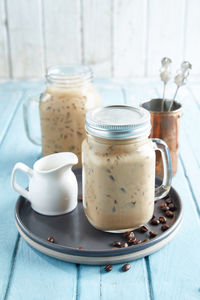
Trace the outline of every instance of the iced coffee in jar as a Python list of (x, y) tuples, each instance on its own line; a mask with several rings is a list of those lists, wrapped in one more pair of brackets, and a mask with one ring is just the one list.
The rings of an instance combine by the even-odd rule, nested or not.
[(68, 65), (60, 66), (51, 66), (47, 71), (46, 80), (46, 89), (40, 98), (40, 117), (42, 141), (42, 149), (43, 155), (46, 155), (58, 152), (74, 152), (78, 157), (80, 163), (76, 166), (81, 166), (81, 146), (82, 142), (85, 137), (85, 115), (87, 111), (99, 105), (100, 103), (100, 98), (92, 83), (93, 75), (91, 70), (88, 66), (78, 65)]
[[(123, 106), (109, 106), (92, 110), (86, 114), (86, 127), (87, 135), (82, 146), (83, 172), (83, 204), (85, 213), (90, 223), (98, 229), (109, 232), (123, 232), (137, 228), (149, 221), (153, 215), (154, 205), (154, 201), (163, 197), (167, 194), (170, 188), (171, 180), (171, 163), (167, 145), (161, 140), (148, 138), (150, 131), (150, 116), (149, 112), (142, 108), (136, 108), (129, 106)], [(163, 163), (165, 172), (163, 181), (161, 186), (155, 189), (155, 150), (162, 151)]]

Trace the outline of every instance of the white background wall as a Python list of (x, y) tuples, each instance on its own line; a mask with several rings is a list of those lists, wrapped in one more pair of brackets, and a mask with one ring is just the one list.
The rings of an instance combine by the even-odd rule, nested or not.
[(200, 75), (200, 0), (0, 0), (0, 78), (33, 78), (42, 77), (47, 66), (54, 64), (71, 63), (82, 63), (91, 64), (97, 77), (142, 77), (158, 75), (158, 70), (160, 66), (160, 61), (163, 56), (172, 57), (174, 70), (178, 68), (183, 58), (191, 61), (193, 65), (192, 75)]

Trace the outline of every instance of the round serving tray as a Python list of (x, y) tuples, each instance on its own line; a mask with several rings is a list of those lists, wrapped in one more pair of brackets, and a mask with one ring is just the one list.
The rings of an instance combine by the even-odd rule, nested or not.
[[(33, 247), (41, 252), (53, 257), (70, 262), (86, 264), (96, 264), (119, 263), (136, 259), (146, 256), (158, 250), (169, 242), (176, 234), (181, 226), (182, 216), (182, 207), (181, 200), (174, 188), (171, 188), (169, 195), (175, 206), (174, 218), (167, 218), (167, 223), (170, 227), (164, 233), (161, 229), (161, 224), (157, 225), (152, 225), (150, 221), (147, 225), (149, 230), (144, 234), (138, 229), (134, 231), (137, 240), (143, 240), (148, 237), (150, 231), (156, 231), (158, 235), (146, 242), (137, 245), (133, 245), (126, 248), (121, 248), (113, 249), (112, 242), (116, 240), (122, 241), (126, 241), (122, 234), (116, 234), (103, 232), (94, 228), (88, 221), (84, 213), (82, 201), (78, 201), (78, 206), (73, 212), (59, 216), (45, 216), (37, 213), (32, 209), (29, 201), (21, 196), (16, 203), (15, 214), (17, 228), (21, 236)], [(155, 202), (154, 211), (155, 217), (163, 216), (164, 212), (160, 208), (160, 204), (162, 200)], [(79, 189), (81, 192), (81, 177), (79, 173), (78, 177), (79, 185)], [(47, 238), (51, 236), (54, 237), (54, 243), (50, 243)]]

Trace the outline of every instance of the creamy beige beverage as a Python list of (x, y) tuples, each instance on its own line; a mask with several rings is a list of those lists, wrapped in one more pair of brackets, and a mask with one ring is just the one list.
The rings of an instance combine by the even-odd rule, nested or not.
[(99, 229), (106, 231), (127, 231), (131, 229), (137, 228), (149, 221), (152, 216), (154, 207), (154, 192), (155, 170), (155, 153), (153, 149), (151, 140), (145, 139), (140, 139), (121, 141), (112, 141), (89, 136), (83, 143), (83, 151), (84, 155), (83, 159), (84, 175), (84, 204), (85, 212), (92, 225)]
[[(98, 229), (110, 232), (123, 232), (138, 228), (148, 222), (152, 218), (154, 207), (154, 200), (159, 199), (166, 195), (169, 191), (171, 179), (171, 168), (168, 148), (165, 143), (160, 140), (152, 140), (148, 138), (150, 131), (150, 113), (142, 108), (136, 108), (131, 106), (119, 105), (115, 105), (93, 109), (86, 114), (86, 127), (87, 135), (82, 145), (83, 173), (83, 203), (85, 214), (92, 225)], [(162, 152), (165, 173), (163, 181), (161, 186), (155, 190), (155, 149)]]
[(73, 152), (78, 156), (79, 162), (77, 166), (81, 166), (81, 144), (85, 136), (85, 115), (88, 110), (100, 105), (100, 98), (98, 94), (91, 83), (92, 77), (92, 73), (89, 67), (85, 66), (70, 66), (54, 66), (48, 69), (47, 78), (47, 85), (46, 90), (42, 96), (40, 102), (40, 115), (42, 139), (42, 147), (43, 155), (46, 155), (58, 152)]

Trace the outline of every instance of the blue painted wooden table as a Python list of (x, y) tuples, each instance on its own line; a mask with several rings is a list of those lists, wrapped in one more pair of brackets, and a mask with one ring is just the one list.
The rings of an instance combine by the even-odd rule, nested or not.
[[(40, 82), (20, 81), (22, 82), (1, 82), (0, 87), (0, 231), (0, 299), (29, 300), (63, 299), (98, 300), (134, 299), (139, 300), (147, 299), (164, 300), (187, 300), (200, 299), (200, 224), (199, 220), (200, 212), (200, 114), (200, 81), (193, 81), (187, 87), (183, 87), (178, 94), (178, 99), (183, 105), (183, 115), (181, 119), (180, 147), (178, 173), (173, 179), (173, 185), (180, 195), (184, 206), (184, 220), (180, 231), (174, 239), (164, 248), (148, 257), (131, 262), (131, 270), (125, 273), (120, 272), (121, 265), (114, 265), (111, 273), (104, 273), (104, 266), (89, 266), (66, 263), (46, 256), (31, 248), (19, 235), (15, 226), (14, 209), (18, 195), (11, 189), (10, 182), (11, 171), (16, 162), (21, 161), (31, 166), (41, 155), (41, 149), (28, 141), (26, 137), (23, 122), (22, 105), (31, 94), (38, 96), (45, 86)], [(123, 103), (136, 105), (140, 102), (162, 94), (162, 84), (154, 80), (107, 80), (99, 79), (94, 82), (103, 98), (103, 104)], [(168, 96), (172, 95), (175, 88), (172, 83), (168, 88)], [(27, 185), (26, 179), (21, 177), (21, 184)]]

